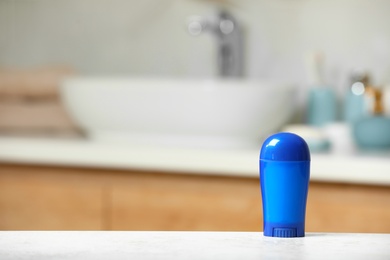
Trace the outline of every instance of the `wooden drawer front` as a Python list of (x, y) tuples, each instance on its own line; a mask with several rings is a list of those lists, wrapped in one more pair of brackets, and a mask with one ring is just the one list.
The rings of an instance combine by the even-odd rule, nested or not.
[(51, 171), (44, 168), (40, 171), (35, 168), (21, 168), (17, 171), (7, 172), (7, 168), (1, 166), (0, 183), (0, 230), (98, 230), (102, 228), (102, 191), (97, 186), (91, 185), (74, 175), (59, 174), (54, 170)]
[(340, 184), (312, 183), (310, 186), (306, 217), (307, 221), (306, 226), (308, 231), (325, 232), (353, 232), (386, 233), (390, 233), (390, 187), (380, 187)]
[(140, 176), (133, 175), (132, 177), (113, 187), (112, 194), (112, 229), (117, 230), (217, 230), (258, 231), (262, 229), (261, 202), (258, 183), (250, 179), (183, 176), (165, 175)]

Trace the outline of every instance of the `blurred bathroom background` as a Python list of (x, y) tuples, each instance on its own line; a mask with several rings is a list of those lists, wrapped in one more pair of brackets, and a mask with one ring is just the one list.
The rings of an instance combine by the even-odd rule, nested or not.
[[(306, 60), (311, 53), (319, 53), (323, 56), (322, 81), (337, 94), (338, 102), (343, 102), (350, 85), (353, 71), (360, 70), (369, 73), (372, 85), (384, 87), (390, 81), (390, 31), (387, 11), (389, 7), (388, 1), (345, 0), (341, 1), (302, 0), (252, 1), (198, 1), (194, 0), (182, 1), (169, 0), (157, 1), (47, 1), (43, 0), (23, 1), (1, 0), (0, 5), (0, 92), (1, 104), (0, 133), (27, 132), (57, 134), (71, 133), (74, 127), (63, 108), (49, 101), (58, 97), (57, 88), (62, 78), (70, 74), (104, 76), (191, 78), (205, 79), (218, 78), (217, 49), (216, 38), (205, 32), (195, 38), (188, 33), (187, 24), (188, 18), (195, 15), (212, 17), (216, 10), (226, 9), (235, 17), (243, 31), (244, 45), (243, 77), (247, 79), (276, 80), (286, 82), (297, 88), (296, 116), (292, 122), (304, 123), (308, 91), (313, 84)], [(30, 104), (30, 109), (25, 109), (14, 102), (17, 98), (38, 99), (46, 102)], [(342, 118), (342, 104), (338, 104), (337, 119)]]
[[(0, 176), (0, 229), (71, 229), (184, 230), (261, 230), (261, 203), (258, 191), (258, 149), (265, 134), (277, 131), (296, 132), (305, 138), (316, 157), (312, 158), (312, 198), (308, 205), (309, 231), (366, 232), (390, 232), (389, 168), (390, 126), (390, 0), (174, 0), (0, 0), (0, 159), (3, 172)], [(110, 116), (121, 126), (125, 118), (135, 111), (137, 117), (147, 116), (148, 106), (137, 95), (132, 102), (119, 93), (108, 95), (103, 91), (96, 96), (76, 91), (107, 83), (121, 87), (134, 81), (154, 89), (153, 103), (162, 106), (171, 82), (193, 91), (199, 83), (206, 94), (187, 92), (186, 98), (206, 95), (209, 103), (200, 103), (188, 111), (174, 106), (174, 99), (166, 101), (183, 121), (180, 112), (189, 114), (202, 132), (212, 122), (222, 129), (233, 128), (231, 135), (258, 135), (255, 145), (247, 151), (241, 147), (235, 151), (155, 149), (98, 145), (90, 141), (87, 127), (106, 125)], [(221, 78), (221, 39), (203, 21), (214, 21), (221, 10), (234, 17), (235, 24), (225, 23), (225, 30), (240, 29), (242, 53), (239, 75)], [(198, 130), (192, 126), (191, 120), (160, 128), (167, 131), (186, 125), (180, 131), (192, 134)], [(244, 113), (208, 113), (208, 107), (224, 106), (229, 111), (246, 111), (245, 103), (249, 110)], [(267, 94), (257, 97), (250, 92), (240, 95), (240, 85), (257, 91), (256, 84)], [(262, 128), (255, 124), (254, 107), (262, 116)], [(158, 128), (141, 120), (137, 130)], [(231, 97), (241, 98), (246, 95), (251, 101), (231, 102)], [(183, 105), (189, 103), (182, 95), (175, 98)], [(137, 102), (146, 106), (122, 109)], [(196, 217), (200, 218), (198, 224), (185, 224)], [(63, 88), (65, 83), (71, 85), (69, 95)], [(106, 112), (115, 107), (122, 113)], [(225, 83), (229, 92), (223, 100)], [(163, 124), (165, 119), (161, 118), (152, 123)], [(103, 103), (104, 96), (115, 99)], [(113, 83), (106, 79), (124, 79)], [(206, 122), (196, 121), (208, 115)], [(191, 21), (201, 21), (189, 28)], [(272, 124), (266, 133), (259, 132)], [(211, 129), (214, 138), (219, 133)], [(85, 83), (79, 79), (93, 79)], [(182, 212), (190, 204), (193, 208)], [(248, 126), (238, 127), (244, 121)], [(208, 200), (215, 204), (214, 211)], [(122, 140), (118, 134), (117, 145)], [(222, 121), (213, 120), (214, 115)], [(282, 87), (276, 92), (279, 83)]]

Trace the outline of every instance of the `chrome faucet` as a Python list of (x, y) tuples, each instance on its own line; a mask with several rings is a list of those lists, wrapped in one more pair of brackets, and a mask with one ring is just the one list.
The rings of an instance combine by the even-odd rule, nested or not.
[(219, 10), (216, 16), (207, 18), (199, 16), (192, 16), (188, 18), (187, 28), (189, 33), (195, 36), (199, 35), (204, 31), (208, 31), (216, 36), (218, 47), (218, 65), (219, 75), (222, 77), (243, 77), (243, 60), (244, 56), (243, 49), (243, 43), (242, 30), (234, 17), (230, 13), (225, 10)]

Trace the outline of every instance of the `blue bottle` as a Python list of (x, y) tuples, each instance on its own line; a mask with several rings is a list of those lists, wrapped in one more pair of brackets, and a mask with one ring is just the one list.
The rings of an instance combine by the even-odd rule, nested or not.
[(289, 133), (277, 133), (267, 138), (263, 144), (260, 154), (260, 182), (263, 206), (263, 214), (264, 236), (279, 237), (303, 237), (305, 234), (305, 221), (306, 205), (310, 174), (310, 154), (308, 146), (303, 138), (295, 134)]

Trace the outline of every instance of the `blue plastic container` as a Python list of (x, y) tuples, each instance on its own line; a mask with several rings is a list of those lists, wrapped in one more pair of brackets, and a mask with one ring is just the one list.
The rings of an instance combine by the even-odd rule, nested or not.
[(310, 154), (308, 146), (304, 139), (295, 134), (289, 133), (277, 133), (267, 138), (263, 144), (260, 154), (260, 182), (263, 206), (264, 236), (279, 237), (303, 237), (305, 234), (305, 221), (306, 205), (310, 173)]
[(337, 108), (336, 97), (334, 91), (329, 87), (318, 87), (310, 90), (309, 94), (308, 107), (308, 112), (307, 117), (308, 124), (319, 127), (322, 127), (329, 123), (336, 121)]

